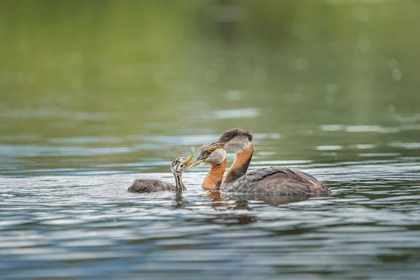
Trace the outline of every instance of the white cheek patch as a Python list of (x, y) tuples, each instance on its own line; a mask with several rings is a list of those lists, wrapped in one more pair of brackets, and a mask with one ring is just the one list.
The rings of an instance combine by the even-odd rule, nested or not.
[(250, 147), (251, 143), (247, 138), (246, 136), (238, 136), (233, 139), (226, 144), (224, 149), (230, 151), (237, 153), (241, 152)]
[(207, 163), (213, 164), (217, 164), (218, 162), (218, 160), (217, 151), (214, 151), (206, 160)]

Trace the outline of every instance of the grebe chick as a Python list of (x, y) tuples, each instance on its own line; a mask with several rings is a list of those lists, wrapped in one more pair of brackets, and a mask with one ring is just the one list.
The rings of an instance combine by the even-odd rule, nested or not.
[[(220, 187), (226, 167), (226, 152), (222, 149), (218, 149), (211, 151), (201, 151), (199, 155), (196, 159), (191, 162), (190, 166), (192, 167), (198, 165), (202, 163), (208, 163), (211, 165), (210, 169), (203, 182), (202, 187), (205, 190), (211, 191), (220, 190)], [(210, 144), (209, 142), (204, 145)]]
[(301, 171), (296, 170), (283, 167), (271, 167), (259, 169), (246, 174), (248, 168), (254, 151), (252, 140), (254, 135), (248, 130), (235, 128), (226, 131), (221, 135), (217, 142), (203, 145), (198, 151), (211, 151), (219, 149), (236, 152), (236, 156), (234, 162), (223, 179), (221, 185), (221, 192), (227, 192), (257, 194), (295, 195), (330, 195), (331, 193), (328, 187), (320, 182), (312, 176)]
[(136, 179), (128, 190), (130, 192), (148, 193), (153, 192), (166, 191), (181, 192), (187, 190), (184, 185), (182, 181), (182, 175), (185, 170), (190, 167), (194, 156), (194, 149), (192, 146), (191, 151), (191, 155), (188, 157), (180, 157), (174, 160), (171, 165), (171, 170), (175, 179), (175, 185), (165, 182), (159, 180), (149, 179)]

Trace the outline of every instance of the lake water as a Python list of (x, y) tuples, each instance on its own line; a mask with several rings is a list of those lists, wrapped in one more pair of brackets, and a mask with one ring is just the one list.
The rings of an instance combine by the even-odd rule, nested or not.
[[(320, 1), (268, 2), (263, 5), (241, 1), (204, 1), (138, 2), (125, 5), (118, 1), (2, 1), (0, 8), (0, 279), (294, 279), (418, 279), (420, 267), (420, 83), (417, 75), (420, 63), (420, 4), (413, 1)], [(153, 178), (173, 182), (169, 166), (174, 157), (189, 155), (189, 146), (216, 140), (223, 131), (235, 127), (250, 129), (254, 133), (255, 151), (250, 170), (271, 166), (287, 166), (308, 172), (332, 188), (332, 196), (292, 200), (279, 197), (243, 197), (204, 192), (200, 186), (209, 166), (203, 165), (187, 171), (182, 178), (188, 190), (180, 195), (172, 193), (137, 194), (126, 191), (135, 178)], [(235, 155), (229, 154), (228, 166)]]

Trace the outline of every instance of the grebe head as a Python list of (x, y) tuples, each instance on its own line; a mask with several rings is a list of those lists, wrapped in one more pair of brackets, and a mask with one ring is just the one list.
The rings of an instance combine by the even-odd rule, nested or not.
[(248, 148), (252, 145), (253, 136), (251, 132), (248, 130), (237, 128), (233, 128), (235, 129), (230, 129), (224, 132), (216, 142), (212, 143), (208, 143), (202, 146), (198, 151), (210, 151), (218, 149), (223, 149), (227, 151), (232, 151), (238, 153), (243, 151)]
[(172, 162), (171, 167), (172, 173), (176, 175), (181, 175), (186, 169), (192, 165), (192, 163), (194, 156), (194, 147), (191, 147), (191, 155), (188, 157), (181, 157), (177, 158)]
[[(214, 149), (216, 150), (201, 151), (198, 157), (192, 161), (190, 166), (193, 167), (198, 165), (204, 162), (212, 165), (216, 165), (222, 163), (226, 158), (226, 152), (222, 149)], [(212, 143), (207, 143), (203, 146), (208, 145)]]

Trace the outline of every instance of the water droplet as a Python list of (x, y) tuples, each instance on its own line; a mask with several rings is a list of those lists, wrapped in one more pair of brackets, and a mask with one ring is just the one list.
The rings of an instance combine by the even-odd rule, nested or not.
[(395, 81), (400, 81), (402, 77), (402, 73), (401, 70), (397, 69), (399, 68), (394, 68), (392, 71), (392, 76)]

